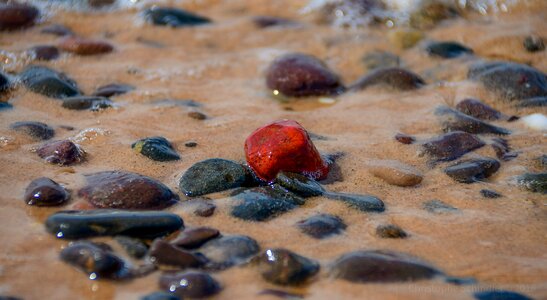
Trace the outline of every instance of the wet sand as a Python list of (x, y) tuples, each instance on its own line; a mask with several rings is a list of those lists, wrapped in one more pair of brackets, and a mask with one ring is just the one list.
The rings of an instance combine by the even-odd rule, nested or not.
[[(429, 57), (420, 45), (407, 50), (396, 49), (386, 37), (386, 28), (347, 29), (315, 24), (297, 12), (304, 5), (297, 1), (237, 1), (201, 1), (180, 6), (214, 19), (213, 25), (176, 29), (140, 24), (137, 9), (93, 14), (59, 11), (44, 22), (64, 24), (81, 36), (107, 39), (116, 47), (112, 54), (86, 57), (64, 54), (61, 59), (43, 64), (69, 74), (87, 95), (98, 87), (113, 82), (135, 85), (136, 90), (112, 98), (120, 107), (97, 112), (66, 110), (55, 100), (19, 88), (11, 94), (12, 110), (0, 112), (0, 136), (7, 141), (0, 144), (0, 238), (0, 294), (15, 295), (27, 299), (136, 299), (156, 290), (160, 272), (126, 283), (95, 281), (58, 259), (59, 251), (68, 244), (45, 232), (43, 222), (48, 215), (61, 208), (28, 207), (22, 199), (24, 190), (30, 181), (41, 176), (52, 178), (72, 191), (72, 204), (77, 200), (76, 191), (83, 186), (83, 174), (106, 170), (126, 170), (156, 178), (178, 193), (177, 180), (185, 170), (200, 160), (215, 157), (244, 161), (243, 142), (251, 132), (262, 125), (284, 118), (297, 120), (309, 131), (328, 138), (314, 142), (321, 153), (345, 153), (338, 161), (343, 179), (327, 185), (329, 190), (376, 195), (385, 202), (387, 210), (379, 214), (359, 212), (322, 197), (311, 198), (301, 207), (269, 221), (257, 223), (241, 221), (230, 216), (227, 192), (213, 195), (218, 209), (211, 218), (196, 217), (184, 201), (168, 209), (182, 216), (187, 227), (211, 226), (226, 234), (245, 234), (257, 240), (262, 249), (281, 246), (319, 261), (323, 269), (315, 281), (307, 286), (291, 290), (304, 293), (308, 299), (471, 299), (474, 290), (496, 288), (518, 291), (537, 299), (547, 298), (547, 214), (545, 195), (524, 191), (510, 184), (511, 177), (530, 171), (541, 171), (535, 160), (547, 151), (547, 138), (544, 132), (530, 130), (520, 122), (493, 122), (512, 131), (507, 138), (512, 148), (520, 154), (516, 159), (503, 163), (499, 171), (486, 181), (469, 185), (456, 183), (442, 172), (445, 164), (431, 166), (416, 145), (403, 145), (392, 138), (400, 131), (424, 140), (442, 133), (433, 113), (436, 106), (443, 104), (453, 105), (466, 97), (478, 98), (506, 114), (523, 116), (535, 112), (546, 112), (545, 108), (516, 109), (476, 84), (465, 80), (469, 64), (480, 59), (505, 59), (530, 64), (543, 72), (547, 71), (547, 52), (527, 53), (520, 42), (527, 34), (547, 34), (547, 5), (540, 1), (531, 7), (515, 8), (511, 13), (450, 20), (425, 33), (428, 40), (457, 40), (475, 50), (475, 56), (446, 60)], [(399, 55), (405, 67), (423, 76), (429, 85), (416, 91), (397, 92), (376, 88), (340, 95), (334, 104), (320, 104), (315, 97), (295, 103), (279, 103), (271, 97), (264, 83), (264, 71), (272, 60), (280, 54), (296, 51), (311, 54), (323, 60), (348, 84), (367, 72), (360, 59), (372, 50), (388, 50)], [(330, 262), (343, 253), (365, 249), (387, 249), (410, 253), (431, 263), (452, 276), (477, 278), (478, 285), (456, 286), (435, 280), (398, 284), (355, 284), (328, 278), (327, 270)], [(98, 128), (106, 133), (79, 140), (87, 155), (86, 162), (68, 167), (47, 164), (31, 151), (41, 144), (10, 130), (8, 125), (17, 121), (41, 121), (57, 129), (55, 139), (74, 137), (84, 129)], [(262, 290), (275, 287), (261, 279), (253, 268), (242, 266), (213, 274), (225, 289), (212, 299), (269, 299), (256, 294)], [(367, 172), (367, 164), (379, 159), (396, 159), (419, 169), (424, 175), (423, 183), (415, 187), (394, 187)], [(348, 226), (344, 234), (317, 241), (302, 234), (293, 224), (317, 213), (330, 213), (341, 217)], [(136, 153), (129, 147), (135, 140), (149, 136), (163, 136), (170, 140), (181, 157), (179, 161), (159, 163)], [(0, 49), (16, 53), (38, 44), (56, 44), (55, 36), (40, 34), (40, 24), (27, 30), (0, 34)], [(300, 21), (302, 26), (257, 29), (250, 18), (257, 15), (273, 15)], [(375, 235), (376, 225), (395, 223), (410, 233), (407, 239), (382, 239)], [(437, 198), (460, 210), (452, 214), (432, 214), (422, 209), (422, 202)], [(199, 108), (157, 106), (152, 102), (162, 99), (192, 99), (202, 104)], [(484, 199), (478, 191), (485, 188), (494, 189), (504, 196), (498, 199)], [(468, 156), (496, 157), (492, 147), (483, 147)], [(209, 118), (200, 122), (186, 115), (191, 110), (203, 111)], [(139, 38), (159, 43), (162, 47), (141, 43)], [(196, 141), (198, 146), (190, 149), (183, 145), (188, 141)], [(23, 67), (22, 63), (12, 67), (18, 72)], [(75, 127), (72, 131), (60, 128), (64, 125)], [(116, 243), (108, 242), (121, 252)]]

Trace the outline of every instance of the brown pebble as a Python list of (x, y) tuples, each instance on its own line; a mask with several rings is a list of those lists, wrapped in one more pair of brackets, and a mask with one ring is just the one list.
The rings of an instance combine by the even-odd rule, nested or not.
[(395, 139), (401, 143), (406, 144), (412, 144), (416, 139), (412, 136), (405, 134), (401, 133), (397, 133), (395, 136)]
[(82, 161), (84, 159), (85, 153), (79, 146), (68, 140), (61, 140), (59, 141), (54, 141), (47, 143), (43, 145), (37, 150), (37, 154), (48, 162), (54, 164), (64, 165), (68, 165)]
[(189, 141), (184, 144), (186, 147), (190, 147), (190, 148), (192, 147), (196, 147), (198, 145), (197, 142), (191, 141)]
[(175, 239), (171, 243), (179, 247), (189, 249), (196, 248), (208, 241), (219, 236), (220, 232), (216, 229), (209, 227), (198, 227), (194, 228), (186, 229)]
[(464, 99), (456, 105), (456, 109), (461, 112), (470, 116), (483, 120), (498, 120), (503, 116), (500, 112), (476, 99)]
[(204, 114), (200, 112), (194, 111), (190, 112), (188, 114), (189, 117), (198, 120), (203, 120), (207, 119), (207, 116)]
[(373, 163), (369, 167), (369, 172), (373, 175), (377, 177), (382, 179), (388, 183), (394, 185), (406, 187), (410, 186), (414, 186), (422, 182), (423, 177), (420, 171), (413, 167), (402, 163), (398, 161), (394, 160), (382, 160)]
[(25, 191), (24, 199), (25, 203), (29, 205), (44, 206), (56, 206), (61, 205), (65, 203), (70, 199), (70, 195), (64, 188), (54, 181), (48, 178), (42, 177), (34, 180), (29, 184)]
[(57, 59), (59, 56), (59, 50), (55, 46), (43, 45), (39, 45), (41, 46), (36, 46), (28, 50), (28, 52), (34, 59), (39, 60), (43, 60), (47, 61)]
[(384, 238), (405, 238), (408, 236), (406, 232), (401, 228), (396, 225), (390, 224), (388, 225), (379, 225), (376, 229), (376, 233), (379, 237)]
[(210, 202), (204, 201), (200, 201), (197, 208), (194, 210), (194, 214), (198, 216), (205, 217), (209, 217), (213, 215), (215, 211), (216, 207), (216, 205)]
[(193, 268), (198, 267), (204, 264), (205, 259), (190, 252), (180, 249), (169, 243), (163, 240), (158, 240), (154, 241), (150, 248), (149, 255), (152, 262), (156, 264), (173, 266), (183, 268)]
[(62, 40), (59, 46), (62, 50), (80, 55), (89, 55), (104, 54), (113, 51), (114, 47), (110, 44), (104, 41), (89, 39), (73, 36), (68, 36)]
[(25, 28), (33, 25), (35, 21), (39, 15), (39, 10), (35, 7), (27, 4), (17, 3), (0, 3), (0, 31), (5, 30), (15, 30)]
[(113, 83), (115, 84), (110, 84), (99, 87), (94, 93), (93, 95), (95, 96), (106, 97), (112, 97), (112, 96), (124, 94), (130, 91), (135, 89), (135, 87), (130, 85), (124, 84), (119, 84)]

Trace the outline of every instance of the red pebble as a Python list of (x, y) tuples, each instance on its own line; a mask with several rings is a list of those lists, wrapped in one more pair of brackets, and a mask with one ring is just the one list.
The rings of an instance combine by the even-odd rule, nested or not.
[(298, 123), (292, 120), (281, 120), (262, 127), (253, 132), (245, 141), (245, 151), (247, 163), (253, 170), (259, 178), (269, 182), (273, 180), (280, 171), (300, 173), (314, 179), (325, 179), (329, 171), (328, 164), (324, 161), (309, 137), (305, 129)]
[(110, 44), (104, 41), (98, 40), (89, 39), (73, 36), (68, 36), (60, 42), (59, 46), (62, 50), (80, 55), (91, 55), (104, 54), (113, 51), (114, 47)]

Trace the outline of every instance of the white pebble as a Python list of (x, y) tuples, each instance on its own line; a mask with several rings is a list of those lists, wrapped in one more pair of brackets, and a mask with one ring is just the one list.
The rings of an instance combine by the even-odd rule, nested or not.
[(547, 131), (547, 117), (544, 115), (540, 113), (535, 113), (522, 118), (521, 119), (524, 124), (528, 127), (535, 130), (542, 131)]

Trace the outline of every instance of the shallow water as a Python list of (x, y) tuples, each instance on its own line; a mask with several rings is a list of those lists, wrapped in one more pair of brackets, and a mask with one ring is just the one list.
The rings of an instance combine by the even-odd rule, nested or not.
[[(547, 151), (546, 133), (528, 128), (521, 122), (492, 122), (513, 131), (507, 138), (512, 148), (520, 154), (516, 159), (502, 163), (501, 169), (485, 182), (459, 185), (441, 171), (448, 164), (431, 165), (416, 145), (402, 145), (392, 138), (400, 131), (424, 140), (442, 133), (433, 113), (437, 105), (452, 105), (467, 97), (479, 98), (507, 115), (523, 116), (538, 112), (546, 114), (545, 108), (516, 109), (509, 103), (501, 101), (477, 84), (465, 80), (468, 66), (479, 59), (508, 60), (529, 64), (546, 73), (547, 52), (528, 53), (522, 48), (522, 39), (529, 34), (547, 35), (547, 4), (540, 0), (511, 7), (510, 12), (484, 16), (475, 14), (445, 22), (425, 32), (426, 40), (455, 40), (475, 50), (475, 56), (446, 60), (428, 57), (422, 44), (403, 51), (389, 42), (386, 27), (344, 28), (314, 23), (314, 14), (302, 14), (303, 1), (206, 0), (177, 2), (176, 5), (212, 18), (216, 22), (202, 27), (175, 29), (142, 24), (135, 8), (98, 13), (58, 10), (46, 15), (42, 23), (24, 31), (0, 32), (0, 49), (20, 58), (16, 63), (2, 66), (7, 71), (19, 72), (28, 61), (21, 58), (21, 52), (37, 44), (56, 44), (58, 38), (40, 33), (40, 28), (49, 23), (62, 23), (81, 36), (107, 39), (117, 49), (109, 55), (83, 57), (64, 53), (58, 61), (39, 63), (65, 72), (75, 79), (86, 95), (92, 93), (97, 87), (114, 82), (132, 84), (137, 90), (112, 98), (119, 107), (98, 112), (64, 110), (59, 102), (19, 88), (9, 96), (14, 108), (0, 112), (0, 223), (0, 293), (31, 299), (136, 299), (157, 289), (159, 272), (124, 284), (92, 280), (58, 259), (59, 251), (68, 244), (44, 232), (43, 220), (59, 208), (28, 207), (21, 198), (29, 181), (44, 175), (70, 188), (75, 203), (77, 190), (84, 185), (83, 174), (106, 170), (125, 170), (154, 177), (178, 193), (177, 180), (184, 171), (199, 160), (215, 157), (244, 161), (243, 141), (255, 128), (282, 118), (295, 119), (311, 132), (328, 138), (314, 141), (321, 153), (344, 152), (338, 162), (343, 178), (326, 186), (333, 191), (376, 195), (386, 202), (386, 213), (365, 214), (323, 197), (310, 198), (303, 206), (268, 222), (250, 223), (229, 216), (230, 199), (225, 192), (214, 196), (218, 211), (210, 218), (198, 218), (183, 202), (168, 209), (182, 216), (187, 226), (211, 226), (225, 234), (247, 234), (258, 241), (262, 249), (281, 246), (321, 262), (322, 270), (314, 283), (292, 290), (303, 293), (310, 299), (388, 299), (472, 299), (473, 291), (496, 288), (518, 291), (537, 299), (547, 298), (546, 196), (524, 191), (510, 184), (513, 176), (529, 171), (541, 171), (535, 160)], [(270, 62), (280, 54), (295, 51), (312, 54), (321, 59), (348, 84), (366, 73), (361, 56), (374, 50), (387, 50), (400, 55), (404, 67), (422, 75), (429, 85), (413, 92), (395, 92), (376, 87), (335, 97), (335, 103), (321, 103), (315, 98), (279, 103), (264, 86), (264, 72)], [(341, 254), (361, 249), (389, 249), (409, 253), (428, 261), (450, 275), (477, 278), (478, 285), (456, 286), (436, 280), (404, 284), (355, 284), (327, 278), (328, 264)], [(85, 162), (67, 168), (46, 164), (32, 150), (41, 144), (8, 129), (10, 123), (29, 120), (45, 122), (56, 129), (55, 139), (75, 138), (88, 154)], [(262, 289), (276, 287), (261, 280), (253, 268), (239, 267), (213, 274), (225, 288), (215, 299), (267, 299), (271, 296), (256, 296)], [(413, 166), (424, 174), (424, 181), (416, 187), (395, 187), (369, 174), (367, 164), (380, 159), (396, 159)], [(302, 234), (293, 224), (319, 212), (340, 216), (348, 226), (343, 234), (318, 241)], [(164, 136), (172, 142), (182, 160), (163, 163), (155, 162), (131, 150), (131, 143), (146, 136)], [(302, 22), (302, 26), (256, 29), (250, 18), (257, 15), (274, 15)], [(404, 240), (378, 238), (375, 233), (377, 224), (396, 223), (411, 235)], [(460, 209), (454, 214), (432, 214), (422, 209), (423, 201), (438, 199)], [(194, 99), (202, 107), (156, 105), (162, 99)], [(505, 196), (495, 200), (483, 198), (478, 191), (485, 188), (496, 190)], [(190, 110), (202, 111), (210, 117), (202, 122), (186, 116)], [(468, 155), (496, 157), (494, 150), (488, 146)], [(198, 147), (185, 148), (186, 141), (197, 141)], [(124, 252), (108, 239), (98, 239), (109, 242), (120, 254)], [(73, 131), (60, 126), (73, 126)]]

